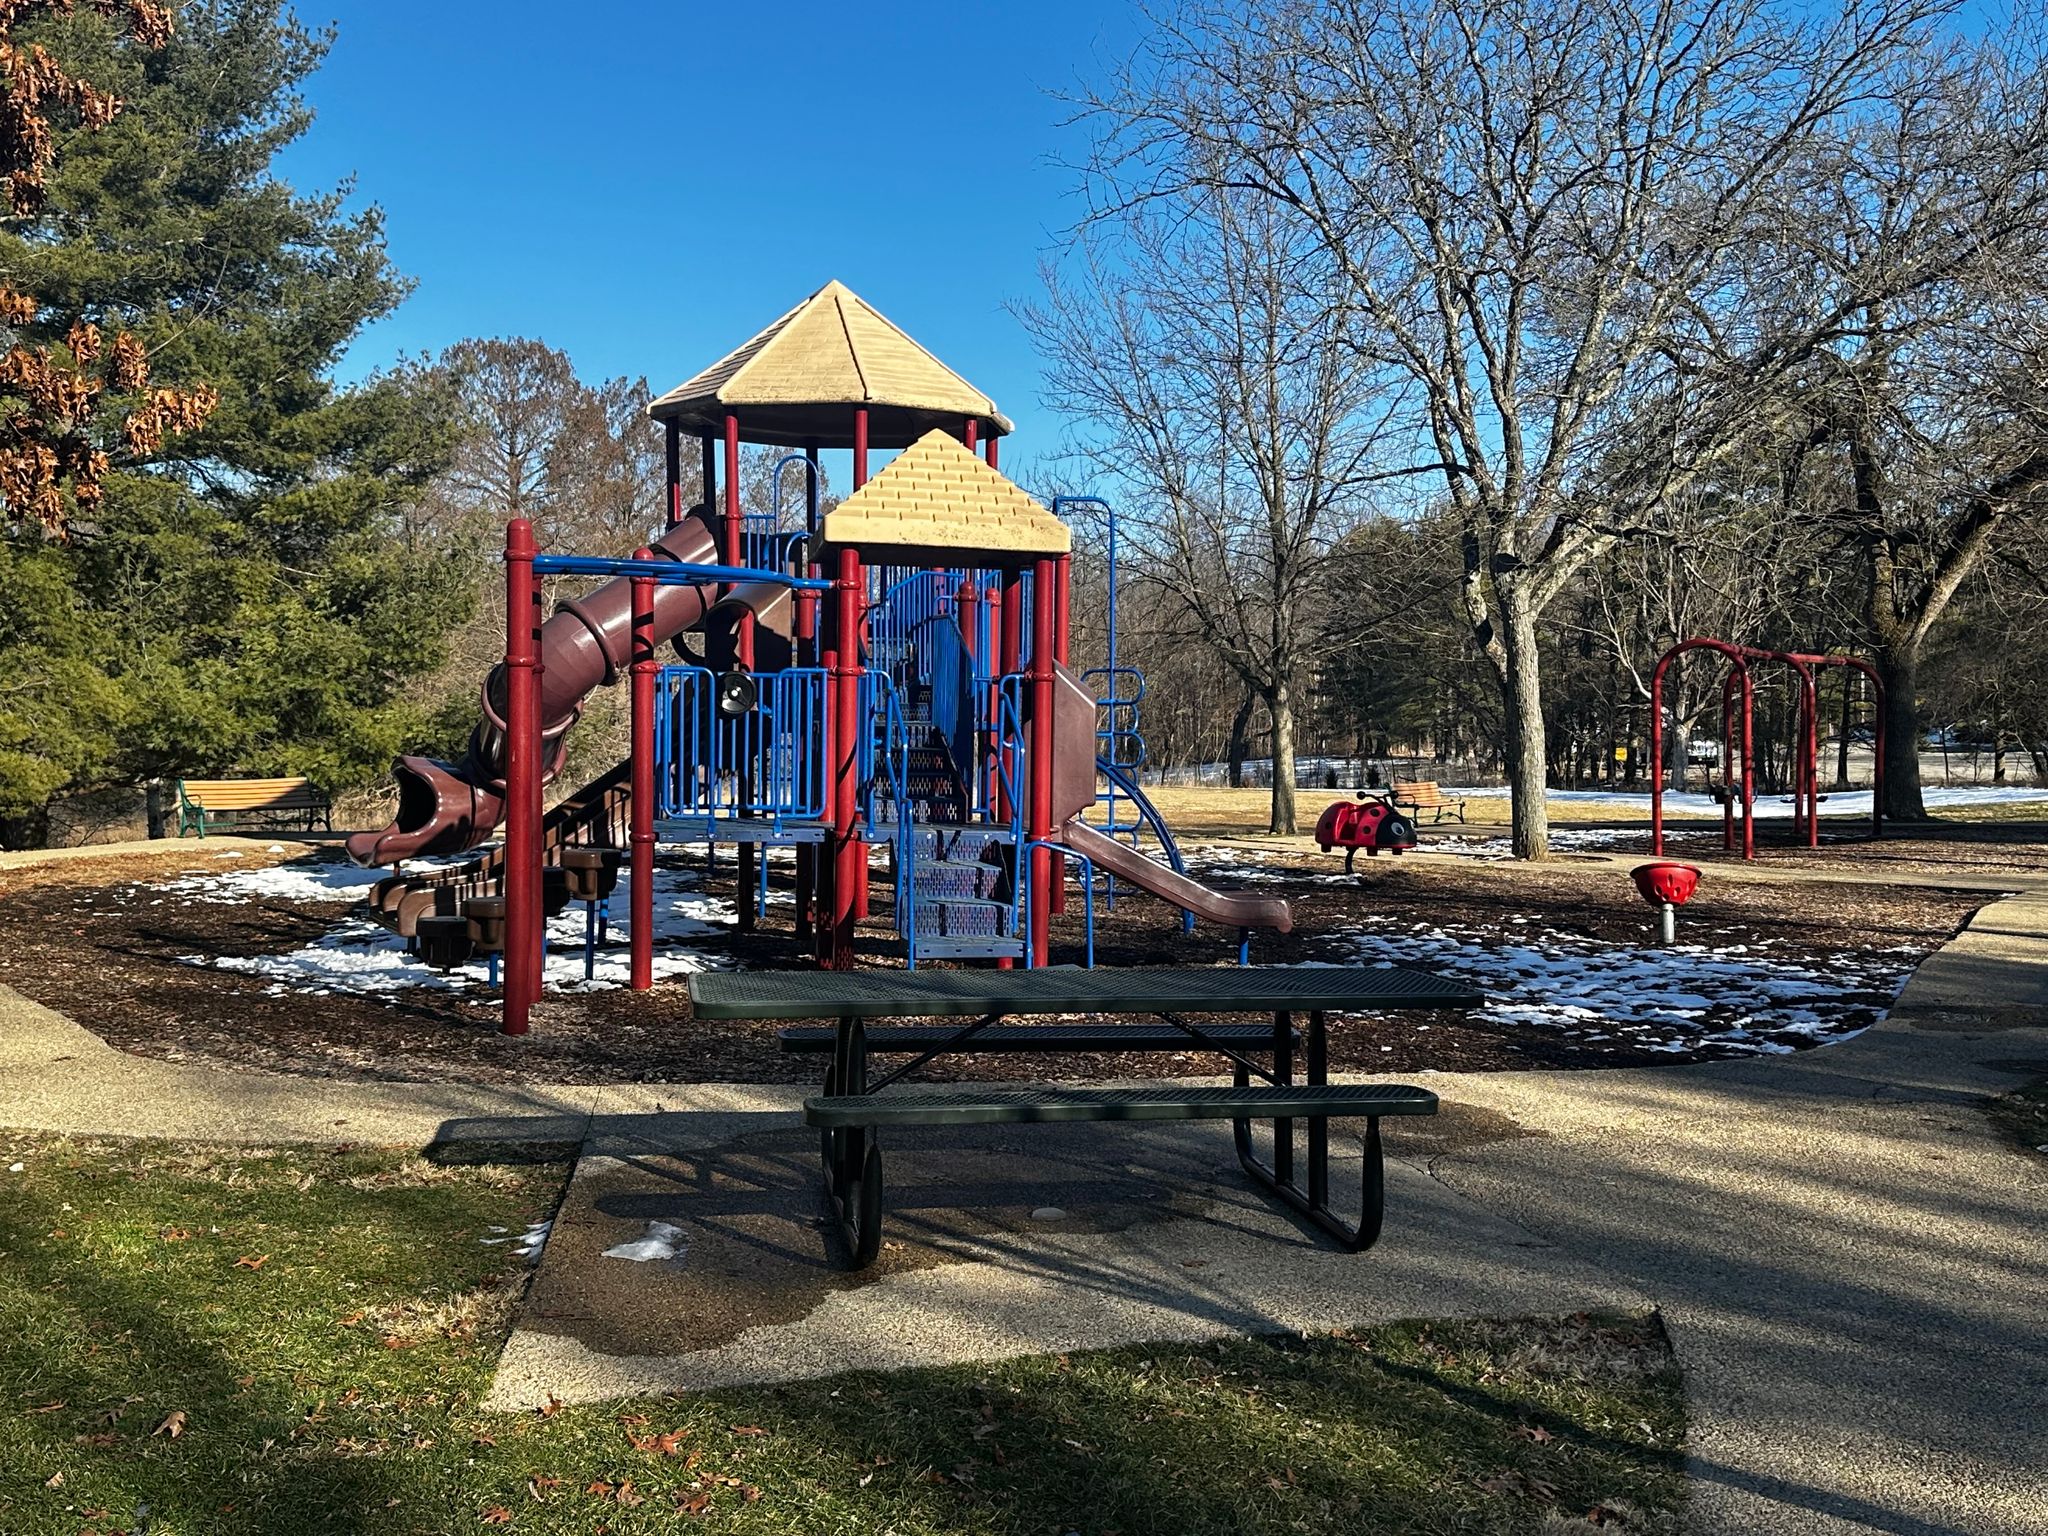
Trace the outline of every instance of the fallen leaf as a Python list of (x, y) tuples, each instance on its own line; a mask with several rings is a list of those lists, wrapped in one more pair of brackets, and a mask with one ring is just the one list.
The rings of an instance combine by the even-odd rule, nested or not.
[(46, 1489), (58, 1489), (64, 1486), (65, 1474), (60, 1470), (47, 1479), (43, 1485)]
[(236, 1260), (233, 1267), (252, 1271), (260, 1269), (267, 1262), (270, 1255), (266, 1254), (258, 1256), (243, 1255)]
[(729, 1427), (733, 1434), (745, 1436), (765, 1436), (768, 1432), (762, 1427), (751, 1425), (733, 1425)]
[(1520, 1427), (1516, 1432), (1518, 1436), (1539, 1444), (1547, 1443), (1556, 1437), (1540, 1425), (1526, 1425)]
[(509, 1524), (513, 1518), (512, 1510), (502, 1505), (492, 1505), (485, 1509), (480, 1518), (484, 1525), (502, 1525)]
[(180, 1242), (190, 1240), (192, 1235), (188, 1229), (176, 1227), (164, 1228), (158, 1235), (161, 1241), (168, 1242)]
[(547, 1403), (536, 1411), (543, 1417), (553, 1417), (561, 1411), (564, 1405), (559, 1399), (551, 1395)]
[(180, 1437), (186, 1431), (188, 1424), (188, 1415), (186, 1410), (174, 1410), (165, 1417), (152, 1432), (152, 1436), (164, 1435), (174, 1439)]
[(677, 1498), (677, 1506), (678, 1512), (694, 1517), (702, 1516), (708, 1512), (712, 1503), (712, 1494), (706, 1490), (693, 1493), (678, 1493)]

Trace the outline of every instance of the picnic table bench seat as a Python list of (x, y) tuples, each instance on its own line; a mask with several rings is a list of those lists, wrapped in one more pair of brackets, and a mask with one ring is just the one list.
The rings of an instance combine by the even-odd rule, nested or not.
[[(805, 1120), (819, 1131), (825, 1174), (853, 1269), (872, 1263), (880, 1250), (883, 1176), (879, 1134), (882, 1127), (1229, 1119), (1239, 1161), (1253, 1181), (1356, 1253), (1378, 1240), (1384, 1212), (1384, 1170), (1379, 1125), (1382, 1116), (1434, 1114), (1438, 1098), (1426, 1089), (1397, 1084), (1330, 1084), (1327, 1079), (1326, 1012), (1335, 1010), (1474, 1007), (1481, 996), (1463, 985), (1407, 967), (1305, 967), (1125, 969), (1050, 967), (1031, 970), (822, 973), (703, 973), (688, 981), (695, 1014), (703, 1019), (836, 1018), (834, 1027), (783, 1030), (783, 1050), (831, 1052), (822, 1094), (805, 1101)], [(1014, 1050), (1117, 1051), (1130, 1049), (1216, 1051), (1232, 1065), (1232, 1086), (1097, 1087), (1044, 1084), (895, 1086), (900, 1080), (941, 1055)], [(1338, 1216), (1329, 1204), (1329, 1120), (1365, 1119), (1360, 1215), (1355, 1225)], [(1006, 1017), (1104, 1014), (1151, 1013), (1159, 1023), (1008, 1024)], [(914, 1058), (871, 1083), (869, 1056), (914, 1051)], [(1257, 1155), (1252, 1121), (1271, 1121), (1270, 1158)], [(1297, 1120), (1306, 1126), (1305, 1184), (1296, 1179)], [(1266, 1013), (1267, 1024), (1208, 1022), (1207, 1015)], [(916, 1019), (916, 1024), (875, 1024), (887, 1019)], [(1293, 1077), (1299, 1054), (1306, 1081)]]
[[(1090, 1052), (1189, 1051), (1203, 1048), (1185, 1029), (1162, 1023), (1112, 1025), (1077, 1025), (1055, 1024), (999, 1025), (983, 1028), (971, 1038), (975, 1052)], [(865, 1042), (870, 1053), (914, 1052), (944, 1045), (958, 1034), (957, 1025), (884, 1025), (865, 1030)], [(833, 1050), (838, 1031), (834, 1027), (796, 1026), (779, 1031), (779, 1049), (788, 1054), (825, 1054)], [(1272, 1043), (1270, 1024), (1225, 1024), (1202, 1025), (1202, 1035), (1211, 1040), (1256, 1048)]]
[(229, 779), (181, 779), (175, 782), (178, 798), (178, 836), (194, 831), (203, 839), (210, 830), (253, 823), (268, 826), (301, 826), (310, 832), (317, 822), (331, 832), (331, 800), (305, 777)]
[(1453, 816), (1461, 824), (1466, 822), (1466, 800), (1462, 797), (1447, 795), (1439, 783), (1433, 780), (1409, 780), (1395, 779), (1390, 797), (1395, 806), (1406, 808), (1417, 816), (1426, 811), (1431, 813), (1432, 824), (1440, 821)]

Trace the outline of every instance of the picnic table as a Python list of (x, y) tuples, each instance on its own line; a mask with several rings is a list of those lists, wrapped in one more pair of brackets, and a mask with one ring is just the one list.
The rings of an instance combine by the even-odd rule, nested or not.
[[(1380, 1118), (1435, 1113), (1435, 1093), (1402, 1084), (1329, 1084), (1326, 1017), (1333, 1012), (1472, 1008), (1482, 996), (1465, 986), (1410, 967), (1274, 967), (699, 973), (687, 983), (696, 1016), (707, 1020), (830, 1019), (831, 1026), (783, 1029), (782, 1049), (829, 1056), (822, 1093), (805, 1101), (806, 1122), (820, 1130), (825, 1176), (854, 1269), (869, 1265), (880, 1250), (883, 1178), (879, 1131), (884, 1126), (1230, 1119), (1239, 1162), (1255, 1183), (1356, 1253), (1379, 1237), (1385, 1208)], [(1105, 1087), (1044, 1084), (897, 1086), (918, 1069), (945, 1055), (1022, 1051), (1115, 1052), (1209, 1051), (1231, 1062), (1233, 1086)], [(1330, 1207), (1328, 1122), (1331, 1117), (1364, 1118), (1364, 1174), (1359, 1220), (1348, 1223)], [(1005, 1023), (1014, 1018), (1148, 1014), (1158, 1022)], [(1272, 1122), (1270, 1160), (1259, 1158), (1251, 1134), (1255, 1119)], [(871, 1057), (910, 1057), (878, 1077), (870, 1077)], [(1296, 1121), (1305, 1126), (1305, 1156), (1298, 1174)], [(1222, 1016), (1250, 1014), (1259, 1022), (1221, 1022)]]

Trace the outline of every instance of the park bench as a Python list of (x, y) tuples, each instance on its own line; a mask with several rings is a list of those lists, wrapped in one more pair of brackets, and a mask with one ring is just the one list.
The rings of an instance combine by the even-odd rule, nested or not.
[(1395, 779), (1391, 799), (1396, 806), (1408, 809), (1419, 817), (1423, 811), (1431, 812), (1432, 824), (1453, 816), (1460, 823), (1466, 822), (1466, 803), (1464, 799), (1447, 796), (1437, 781)]
[[(1032, 970), (826, 973), (703, 973), (688, 979), (693, 1006), (699, 1019), (836, 1019), (831, 1028), (797, 1027), (780, 1033), (785, 1052), (830, 1054), (822, 1093), (805, 1102), (806, 1122), (820, 1131), (824, 1170), (853, 1269), (871, 1264), (880, 1249), (883, 1171), (879, 1132), (884, 1127), (1228, 1119), (1241, 1165), (1257, 1185), (1356, 1253), (1378, 1240), (1385, 1210), (1380, 1118), (1435, 1113), (1437, 1097), (1427, 1089), (1395, 1084), (1335, 1085), (1328, 1083), (1326, 1019), (1330, 1011), (1474, 1007), (1480, 994), (1431, 974), (1401, 967), (1273, 967), (1129, 969), (1051, 967)], [(1211, 1051), (1232, 1063), (1231, 1086), (897, 1085), (942, 1055), (1017, 1051), (1134, 1051)], [(1359, 1219), (1346, 1222), (1329, 1203), (1328, 1120), (1340, 1117), (1366, 1120)], [(1148, 1023), (1014, 1024), (1012, 1017), (1151, 1014)], [(871, 1081), (870, 1057), (894, 1054), (912, 1058)], [(1253, 1121), (1271, 1122), (1270, 1159), (1257, 1155)], [(1265, 1015), (1258, 1024), (1216, 1021), (1216, 1015)], [(1297, 1143), (1305, 1137), (1306, 1155), (1297, 1176)], [(1298, 1053), (1304, 1081), (1294, 1080)]]
[(303, 777), (259, 779), (177, 780), (179, 837), (194, 829), (202, 839), (209, 831), (249, 824), (273, 827), (302, 827), (310, 832), (317, 823), (331, 831), (331, 804), (327, 796)]

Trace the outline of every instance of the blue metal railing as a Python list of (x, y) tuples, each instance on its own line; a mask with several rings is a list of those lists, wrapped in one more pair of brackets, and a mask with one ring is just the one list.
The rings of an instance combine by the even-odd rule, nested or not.
[[(973, 662), (956, 622), (930, 623), (925, 630), (928, 640), (923, 652), (928, 659), (932, 725), (943, 739), (964, 786), (971, 784), (974, 774), (977, 715)], [(985, 686), (979, 692), (986, 698)]]
[[(1018, 856), (1021, 870), (1028, 872), (1032, 850), (1043, 848), (1055, 857), (1081, 866), (1081, 886), (1084, 902), (1085, 966), (1093, 969), (1095, 962), (1094, 911), (1095, 871), (1092, 859), (1063, 845), (1047, 840), (1032, 840), (1022, 845)], [(1024, 948), (1027, 959), (1034, 951), (1032, 924), (1030, 920), (1031, 906), (1027, 903), (1024, 908)]]
[(702, 667), (668, 666), (657, 675), (655, 730), (656, 812), (661, 817), (761, 818), (773, 822), (821, 820), (827, 794), (824, 740), (826, 673), (817, 667), (747, 674), (757, 692), (756, 707), (733, 717), (721, 716), (716, 707), (717, 675)]
[(831, 590), (830, 580), (794, 577), (780, 570), (759, 567), (680, 562), (657, 558), (645, 561), (581, 556), (539, 555), (533, 560), (536, 575), (633, 576), (653, 577), (657, 585), (743, 584), (761, 582), (777, 583), (798, 590), (825, 592)]

